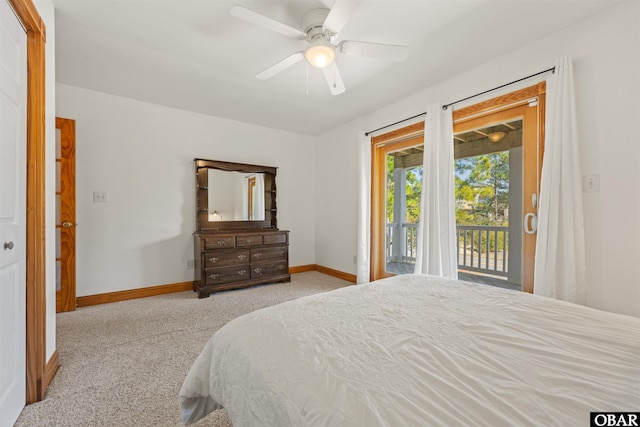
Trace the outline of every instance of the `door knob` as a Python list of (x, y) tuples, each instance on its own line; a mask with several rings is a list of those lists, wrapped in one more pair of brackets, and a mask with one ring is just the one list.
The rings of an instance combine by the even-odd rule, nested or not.
[(14, 246), (14, 242), (13, 241), (9, 241), (4, 243), (4, 249), (7, 250), (12, 250)]
[(66, 221), (62, 223), (62, 227), (66, 228), (70, 228), (74, 226), (74, 224), (68, 221)]

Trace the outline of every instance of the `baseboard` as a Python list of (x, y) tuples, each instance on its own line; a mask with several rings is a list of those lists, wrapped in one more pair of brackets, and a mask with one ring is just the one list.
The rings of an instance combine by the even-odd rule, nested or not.
[(193, 281), (142, 288), (85, 296), (79, 297), (76, 298), (77, 307), (82, 307), (122, 301), (133, 299), (149, 297), (190, 290), (193, 290)]
[(57, 350), (54, 350), (53, 354), (49, 360), (46, 364), (45, 369), (43, 381), (44, 381), (44, 389), (46, 390), (49, 386), (59, 368), (59, 356)]
[(297, 266), (291, 267), (289, 269), (289, 274), (293, 274), (311, 271), (315, 271), (315, 264), (310, 264), (308, 265)]
[(325, 274), (333, 276), (356, 284), (357, 280), (356, 275), (355, 275), (330, 268), (315, 264), (315, 270)]
[(311, 271), (316, 271), (335, 277), (354, 283), (356, 283), (356, 276), (352, 274), (347, 273), (337, 270), (315, 264), (306, 265), (291, 267), (289, 269), (289, 273), (293, 274)]
[[(83, 307), (102, 304), (161, 295), (189, 290), (193, 290), (193, 281), (185, 282), (128, 290), (85, 296), (77, 297), (76, 300), (77, 307)], [(354, 283), (356, 283), (356, 276), (348, 273), (315, 264), (305, 265), (290, 267), (288, 272), (291, 274), (313, 271), (317, 271), (329, 275)]]

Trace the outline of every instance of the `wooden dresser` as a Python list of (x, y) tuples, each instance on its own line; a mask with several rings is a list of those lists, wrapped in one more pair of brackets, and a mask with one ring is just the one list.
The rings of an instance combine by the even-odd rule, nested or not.
[(194, 289), (200, 298), (208, 297), (212, 292), (246, 287), (261, 284), (290, 281), (288, 256), (289, 252), (289, 231), (277, 229), (276, 176), (277, 168), (273, 167), (194, 158), (196, 169), (196, 231), (194, 235)]
[(290, 281), (290, 275), (288, 271), (288, 231), (280, 230), (270, 230), (266, 231), (245, 231), (210, 234), (195, 233), (195, 263), (196, 275), (194, 283), (194, 289), (200, 298), (208, 297), (211, 292), (245, 287), (259, 284)]

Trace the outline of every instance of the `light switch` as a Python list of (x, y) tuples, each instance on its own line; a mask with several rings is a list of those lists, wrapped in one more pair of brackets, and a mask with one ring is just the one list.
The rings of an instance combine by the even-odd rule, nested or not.
[(96, 203), (105, 203), (108, 201), (107, 192), (105, 191), (93, 191), (93, 202)]
[(600, 192), (600, 178), (599, 174), (595, 174), (591, 175), (583, 175), (583, 192), (587, 193)]

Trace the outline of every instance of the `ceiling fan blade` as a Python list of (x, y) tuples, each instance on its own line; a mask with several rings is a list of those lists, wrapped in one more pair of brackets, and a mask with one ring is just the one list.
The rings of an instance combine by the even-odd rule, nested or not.
[(302, 38), (307, 37), (305, 33), (298, 29), (272, 19), (264, 15), (255, 12), (249, 9), (239, 6), (235, 6), (230, 9), (230, 14), (233, 16), (246, 21), (263, 27), (270, 30), (292, 38)]
[(304, 52), (296, 52), (288, 57), (273, 65), (256, 75), (257, 79), (264, 80), (268, 79), (272, 77), (276, 74), (288, 68), (296, 63), (300, 61), (304, 58)]
[(328, 67), (322, 69), (324, 75), (332, 95), (338, 95), (346, 91), (346, 89), (336, 64), (335, 61)]
[(323, 27), (331, 33), (336, 34), (340, 32), (354, 12), (359, 7), (363, 0), (336, 0), (334, 5), (324, 22)]
[(345, 54), (363, 56), (401, 62), (406, 59), (410, 50), (408, 46), (394, 45), (374, 43), (353, 41), (341, 41), (337, 47), (338, 51)]

